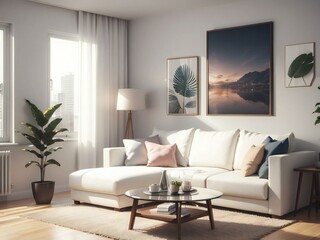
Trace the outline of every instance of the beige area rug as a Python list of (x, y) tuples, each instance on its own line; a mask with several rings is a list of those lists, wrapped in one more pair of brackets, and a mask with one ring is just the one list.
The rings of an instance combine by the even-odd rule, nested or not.
[[(128, 230), (130, 211), (121, 212), (94, 206), (93, 205), (76, 205), (55, 207), (30, 214), (20, 215), (20, 217), (33, 219), (65, 227), (114, 239), (154, 240), (155, 239), (177, 239), (177, 225), (138, 217), (136, 218), (133, 230)], [(215, 229), (211, 230), (207, 216), (187, 223), (182, 224), (182, 240), (206, 239), (241, 240), (258, 239), (278, 229), (293, 223), (293, 221), (289, 220), (275, 219), (262, 216), (218, 209), (214, 209)]]

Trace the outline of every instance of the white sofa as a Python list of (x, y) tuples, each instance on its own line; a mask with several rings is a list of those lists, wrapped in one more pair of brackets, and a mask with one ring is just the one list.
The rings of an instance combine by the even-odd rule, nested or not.
[[(152, 183), (158, 183), (163, 170), (180, 170), (191, 169), (196, 171), (192, 179), (192, 186), (214, 189), (223, 192), (223, 197), (212, 200), (212, 205), (280, 216), (293, 211), (295, 202), (298, 174), (293, 171), (294, 168), (313, 164), (316, 160), (316, 151), (304, 151), (294, 152), (295, 137), (292, 133), (284, 135), (272, 135), (249, 132), (244, 130), (220, 131), (206, 131), (191, 129), (177, 131), (167, 131), (155, 130), (152, 134), (158, 134), (161, 144), (177, 143), (177, 161), (180, 165), (176, 168), (160, 167), (149, 167), (145, 165), (133, 166), (125, 166), (126, 152), (124, 147), (110, 148), (104, 148), (104, 167), (79, 170), (70, 174), (69, 180), (71, 191), (71, 197), (74, 201), (94, 204), (119, 209), (127, 207), (132, 205), (132, 200), (124, 195), (125, 191), (134, 188), (145, 187)], [(241, 171), (243, 158), (251, 145), (261, 143), (269, 136), (279, 140), (289, 138), (289, 152), (286, 154), (270, 156), (268, 160), (269, 166), (268, 179), (260, 178), (256, 175), (244, 177)], [(310, 192), (310, 178), (307, 177), (303, 179), (299, 204), (299, 208), (307, 205)]]

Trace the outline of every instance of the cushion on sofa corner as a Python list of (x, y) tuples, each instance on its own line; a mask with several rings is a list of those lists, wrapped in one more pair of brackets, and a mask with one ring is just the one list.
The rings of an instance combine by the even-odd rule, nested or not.
[(288, 138), (284, 139), (285, 140), (279, 141), (275, 140), (270, 137), (267, 137), (263, 143), (265, 147), (264, 155), (261, 163), (259, 167), (258, 174), (259, 178), (263, 178), (268, 179), (268, 169), (269, 164), (268, 160), (269, 156), (279, 154), (283, 154), (288, 153), (289, 146), (289, 142)]
[(283, 140), (287, 138), (288, 138), (289, 142), (289, 148), (288, 152), (294, 152), (295, 137), (293, 133), (283, 134), (284, 135), (269, 134), (265, 134), (252, 132), (245, 130), (241, 130), (239, 136), (239, 137), (236, 148), (234, 161), (233, 168), (235, 170), (241, 170), (242, 166), (242, 159), (243, 161), (245, 155), (253, 144), (255, 145), (262, 144), (263, 141), (269, 136), (274, 139), (279, 140)]
[(262, 144), (258, 145), (253, 145), (251, 146), (246, 154), (242, 164), (242, 170), (241, 168), (242, 173), (245, 177), (248, 176), (255, 174), (257, 172), (264, 155), (264, 145)]
[(214, 167), (223, 168), (228, 170), (232, 170), (235, 149), (238, 137), (239, 130), (225, 131), (204, 131), (197, 129), (194, 134), (194, 136), (191, 148), (189, 159), (189, 166), (196, 167)]
[(177, 163), (175, 155), (177, 146), (175, 145), (177, 144), (166, 145), (162, 145), (146, 141), (145, 143), (147, 151), (148, 159), (147, 167), (177, 167)]
[(156, 129), (158, 128), (154, 128), (152, 135), (159, 135), (160, 142), (162, 145), (175, 144), (177, 145), (176, 156), (177, 164), (180, 166), (188, 166), (189, 156), (191, 144), (192, 142), (195, 129), (193, 128), (182, 130), (171, 131)]
[(148, 161), (147, 152), (147, 150), (145, 146), (145, 141), (147, 141), (155, 143), (160, 143), (158, 134), (154, 136), (152, 136), (145, 139), (123, 139), (123, 143), (125, 147), (126, 154), (125, 165), (127, 166), (146, 165)]

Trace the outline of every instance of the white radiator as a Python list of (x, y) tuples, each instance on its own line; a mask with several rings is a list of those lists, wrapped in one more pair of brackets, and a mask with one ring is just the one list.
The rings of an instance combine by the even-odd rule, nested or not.
[(11, 192), (11, 170), (10, 151), (0, 151), (0, 196), (9, 195)]

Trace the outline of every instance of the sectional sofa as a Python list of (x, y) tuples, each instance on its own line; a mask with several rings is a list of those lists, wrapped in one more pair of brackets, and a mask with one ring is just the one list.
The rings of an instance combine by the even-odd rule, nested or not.
[[(77, 203), (84, 202), (119, 209), (127, 207), (132, 205), (132, 200), (124, 195), (125, 191), (134, 188), (146, 187), (150, 184), (159, 182), (163, 170), (175, 171), (193, 170), (194, 174), (192, 180), (192, 186), (214, 189), (223, 192), (222, 198), (212, 200), (213, 206), (218, 206), (280, 216), (291, 212), (294, 208), (298, 176), (293, 170), (294, 168), (313, 164), (316, 160), (316, 151), (294, 151), (295, 137), (293, 133), (281, 135), (255, 133), (244, 130), (216, 131), (203, 131), (199, 129), (188, 129), (176, 131), (167, 131), (155, 129), (150, 139), (128, 140), (130, 142), (124, 142), (126, 147), (104, 148), (104, 166), (100, 168), (82, 169), (70, 174), (69, 180), (71, 191), (71, 198)], [(274, 140), (284, 141), (288, 144), (287, 153), (268, 156), (265, 149), (264, 154), (267, 158), (264, 164), (267, 168), (264, 177), (259, 177), (258, 172), (248, 176), (243, 175), (244, 160), (253, 146), (260, 146), (268, 137)], [(155, 138), (159, 139), (160, 144), (166, 146), (171, 144), (176, 146), (175, 155), (177, 167), (155, 166), (148, 162), (149, 153), (145, 147), (145, 141), (156, 142)], [(311, 178), (304, 178), (302, 184), (299, 208), (307, 205), (310, 192)]]

